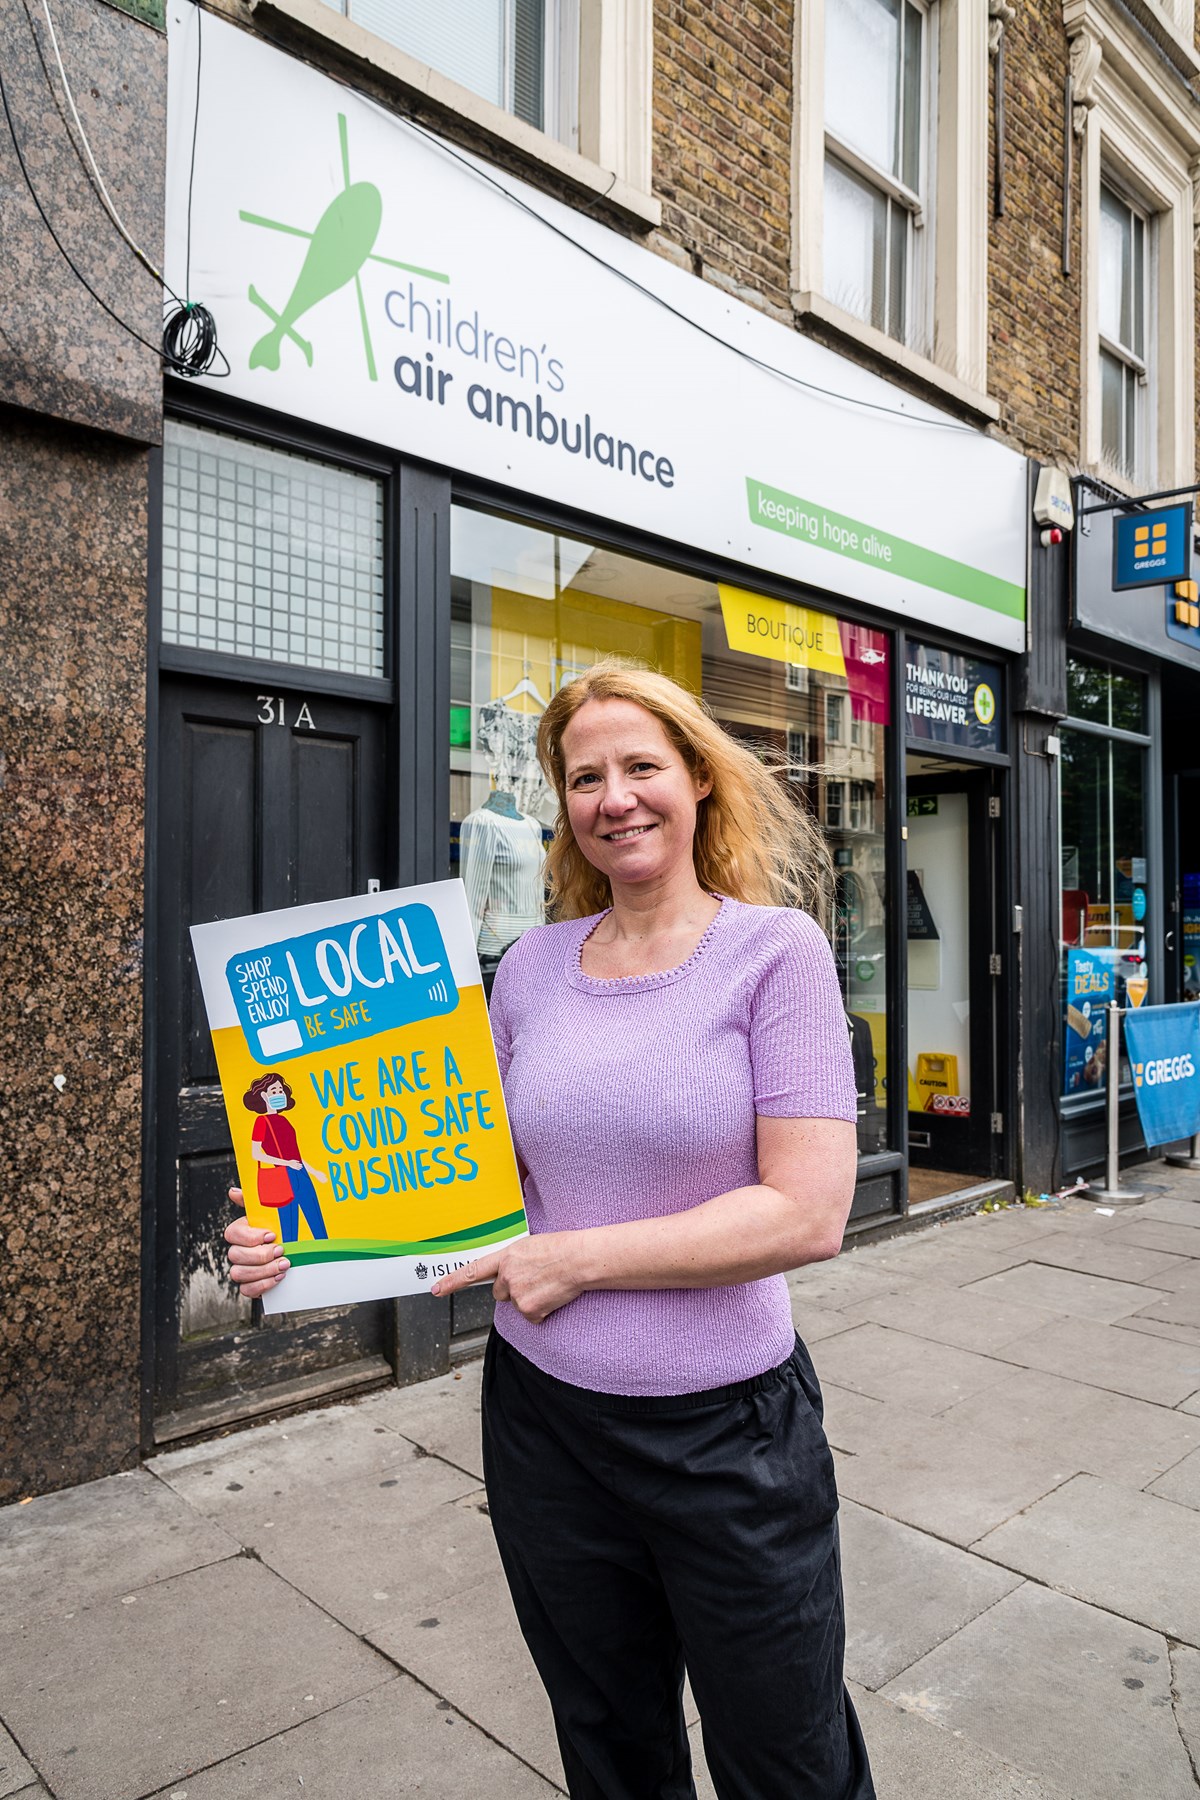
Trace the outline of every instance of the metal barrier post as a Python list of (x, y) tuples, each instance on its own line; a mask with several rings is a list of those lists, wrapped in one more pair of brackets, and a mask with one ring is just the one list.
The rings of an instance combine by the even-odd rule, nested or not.
[(1130, 1203), (1144, 1199), (1144, 1192), (1122, 1187), (1120, 1183), (1119, 1158), (1119, 1108), (1120, 1020), (1124, 1010), (1114, 1001), (1108, 1004), (1106, 1119), (1106, 1172), (1104, 1185), (1089, 1184), (1087, 1191), (1091, 1197), (1113, 1203)]
[(1196, 1133), (1191, 1139), (1190, 1152), (1167, 1153), (1164, 1160), (1172, 1166), (1189, 1169), (1200, 1169), (1200, 1133)]

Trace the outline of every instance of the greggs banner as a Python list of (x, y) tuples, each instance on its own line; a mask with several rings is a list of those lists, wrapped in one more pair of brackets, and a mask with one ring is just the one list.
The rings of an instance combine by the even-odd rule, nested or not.
[(1200, 1002), (1143, 1007), (1127, 1013), (1124, 1022), (1125, 1040), (1140, 1121), (1147, 1145), (1162, 1145), (1193, 1136), (1200, 1128)]
[(271, 1313), (421, 1292), (480, 1253), (525, 1234), (527, 1225), (465, 895), (456, 880), (195, 926), (191, 933), (249, 1220), (274, 1229), (291, 1264), (286, 1286), (263, 1295), (264, 1310)]

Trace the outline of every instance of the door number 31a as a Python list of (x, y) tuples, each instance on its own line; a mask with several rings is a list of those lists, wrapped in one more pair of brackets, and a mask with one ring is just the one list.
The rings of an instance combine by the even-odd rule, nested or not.
[[(285, 695), (256, 695), (259, 708), (257, 719), (260, 724), (286, 726), (288, 722), (285, 707)], [(315, 731), (315, 723), (307, 701), (302, 700), (291, 721), (293, 728), (305, 728)]]

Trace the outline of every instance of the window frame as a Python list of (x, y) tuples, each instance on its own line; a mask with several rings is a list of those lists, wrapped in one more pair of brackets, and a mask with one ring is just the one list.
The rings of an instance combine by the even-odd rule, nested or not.
[(568, 0), (578, 6), (577, 103), (578, 148), (572, 148), (456, 82), (336, 10), (324, 0), (255, 0), (254, 14), (300, 34), (319, 57), (332, 51), (339, 64), (355, 63), (405, 101), (418, 100), (427, 114), (467, 124), (491, 144), (513, 154), (537, 176), (553, 175), (592, 204), (598, 203), (643, 231), (660, 226), (663, 208), (653, 193), (652, 160), (653, 0)]
[[(836, 134), (824, 120), (825, 166), (832, 162), (883, 197), (886, 206), (884, 291), (888, 325), (885, 333), (904, 348), (912, 348), (911, 337), (915, 334), (932, 336), (932, 285), (928, 277), (935, 236), (928, 192), (935, 156), (936, 134), (932, 124), (936, 108), (929, 103), (936, 95), (936, 42), (929, 0), (900, 0), (899, 30), (900, 62), (897, 72), (899, 131), (904, 131), (906, 13), (910, 7), (921, 19), (920, 68), (918, 82), (921, 104), (917, 144), (917, 184), (914, 188)], [(893, 212), (899, 212), (905, 220), (905, 266), (900, 306), (904, 335), (893, 333)]]
[[(1124, 494), (1183, 485), (1195, 479), (1195, 223), (1192, 169), (1200, 155), (1200, 125), (1193, 106), (1179, 98), (1134, 27), (1098, 0), (1065, 0), (1064, 13), (1073, 44), (1086, 37), (1099, 58), (1074, 112), (1080, 153), (1082, 265), (1080, 467)], [(1148, 301), (1146, 363), (1149, 376), (1145, 452), (1137, 475), (1115, 467), (1104, 454), (1102, 419), (1100, 305), (1101, 188), (1106, 186), (1145, 217), (1151, 229), (1146, 246)]]
[(926, 258), (930, 356), (903, 344), (832, 302), (824, 292), (825, 8), (833, 0), (796, 0), (791, 302), (803, 318), (905, 375), (975, 418), (992, 422), (1000, 417), (1000, 405), (988, 394), (987, 199), (989, 66), (987, 8), (976, 0), (924, 0), (929, 65), (927, 215), (931, 246)]

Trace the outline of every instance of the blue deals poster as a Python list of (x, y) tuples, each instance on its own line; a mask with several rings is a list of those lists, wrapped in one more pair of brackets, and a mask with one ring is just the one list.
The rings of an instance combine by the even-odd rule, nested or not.
[(439, 1276), (525, 1233), (527, 1226), (463, 883), (450, 881), (192, 927), (192, 937), (249, 1220), (274, 1229), (292, 1265), (285, 1285), (262, 1296), (267, 1313), (427, 1291)]
[(1068, 952), (1067, 983), (1064, 1038), (1065, 1062), (1063, 1090), (1065, 1094), (1093, 1090), (1103, 1085), (1106, 1062), (1107, 1015), (1104, 1009), (1113, 997), (1113, 971), (1107, 960), (1093, 951), (1072, 948)]

